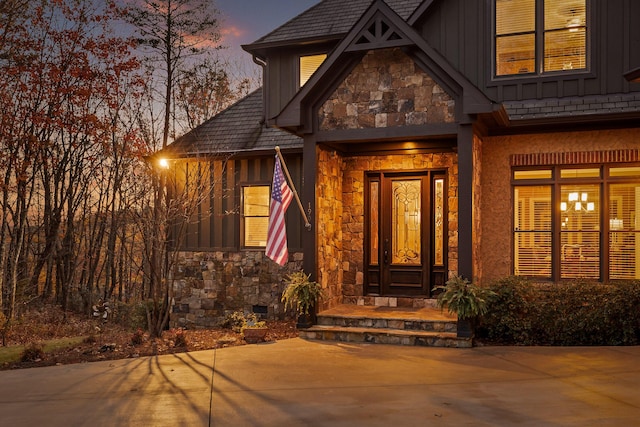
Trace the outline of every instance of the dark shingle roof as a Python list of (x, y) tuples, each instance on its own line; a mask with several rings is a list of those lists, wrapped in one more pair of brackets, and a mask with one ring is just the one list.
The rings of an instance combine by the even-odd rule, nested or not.
[[(334, 37), (347, 33), (355, 23), (373, 2), (372, 0), (324, 0), (251, 44), (254, 45), (284, 42), (289, 42), (301, 39)], [(402, 19), (406, 20), (424, 0), (384, 0)]]
[(221, 153), (242, 153), (273, 150), (277, 146), (283, 149), (301, 148), (303, 143), (302, 139), (280, 129), (266, 127), (263, 121), (262, 89), (258, 89), (178, 139), (163, 151), (168, 155), (185, 157)]
[(599, 115), (621, 113), (640, 113), (640, 92), (633, 93), (561, 98), (539, 99), (519, 101), (508, 101), (503, 103), (511, 121), (519, 121), (554, 118), (563, 118), (590, 115)]

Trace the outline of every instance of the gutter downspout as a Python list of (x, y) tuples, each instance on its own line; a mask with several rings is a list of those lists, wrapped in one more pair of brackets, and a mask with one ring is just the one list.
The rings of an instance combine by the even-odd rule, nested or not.
[(252, 55), (252, 59), (255, 64), (259, 65), (262, 69), (262, 118), (261, 123), (266, 125), (266, 85), (265, 83), (266, 79), (267, 65), (266, 61), (256, 55)]

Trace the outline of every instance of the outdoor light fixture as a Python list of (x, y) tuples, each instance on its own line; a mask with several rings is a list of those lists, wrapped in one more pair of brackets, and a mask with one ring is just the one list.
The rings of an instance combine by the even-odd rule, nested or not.
[(160, 158), (158, 161), (159, 166), (166, 169), (167, 168), (169, 168), (169, 162), (168, 160), (164, 158)]

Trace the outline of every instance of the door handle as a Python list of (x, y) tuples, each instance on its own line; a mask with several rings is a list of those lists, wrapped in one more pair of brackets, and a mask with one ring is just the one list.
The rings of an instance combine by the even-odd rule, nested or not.
[(388, 239), (385, 239), (383, 255), (383, 259), (385, 264), (387, 265), (389, 264), (389, 260), (388, 243)]

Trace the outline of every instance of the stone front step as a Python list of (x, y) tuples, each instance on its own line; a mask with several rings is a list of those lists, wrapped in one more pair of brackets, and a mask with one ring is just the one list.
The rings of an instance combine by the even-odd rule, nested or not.
[(457, 338), (456, 333), (444, 332), (429, 332), (414, 330), (408, 330), (376, 328), (344, 327), (332, 326), (316, 325), (298, 332), (303, 339), (358, 343), (385, 344), (415, 346), (449, 347), (462, 348), (472, 348), (472, 338)]
[(472, 340), (468, 338), (460, 338), (456, 337), (457, 325), (457, 318), (432, 307), (412, 308), (365, 306), (344, 304), (322, 312), (317, 315), (317, 324), (310, 328), (299, 331), (301, 337), (309, 339), (369, 343), (467, 348), (472, 346)]
[(457, 325), (456, 319), (443, 316), (440, 311), (428, 310), (408, 310), (388, 309), (380, 307), (372, 307), (352, 309), (344, 305), (337, 308), (318, 314), (318, 325), (329, 326), (403, 330), (456, 333)]

